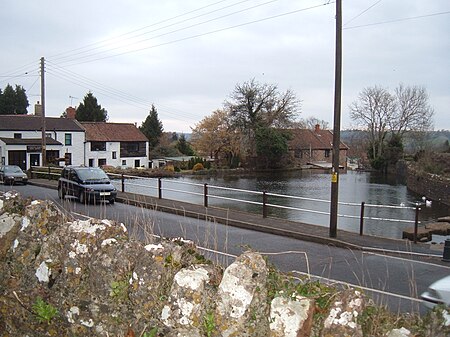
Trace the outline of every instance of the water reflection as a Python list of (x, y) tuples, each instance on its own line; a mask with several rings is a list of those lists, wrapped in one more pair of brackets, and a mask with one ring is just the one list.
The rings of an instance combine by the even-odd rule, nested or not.
[[(163, 188), (169, 190), (162, 192), (164, 198), (203, 204), (203, 184), (213, 185), (259, 192), (266, 191), (270, 193), (316, 199), (329, 200), (331, 191), (331, 182), (329, 173), (315, 170), (267, 173), (250, 176), (226, 176), (222, 177), (188, 176), (171, 179), (163, 179)], [(358, 206), (339, 205), (338, 213), (342, 215), (353, 216), (358, 218), (338, 217), (338, 229), (342, 229), (359, 232), (360, 203), (364, 201), (368, 205), (389, 205), (414, 207), (417, 202), (422, 202), (421, 197), (411, 192), (394, 177), (390, 177), (370, 172), (358, 172), (350, 171), (340, 175), (339, 188), (339, 201), (343, 203), (356, 203)], [(269, 208), (269, 215), (323, 226), (329, 226), (329, 214), (312, 213), (311, 211), (329, 213), (330, 203), (299, 199), (289, 199), (271, 196), (267, 203), (304, 209), (310, 211), (301, 211), (278, 208)], [(225, 198), (244, 199), (250, 203), (238, 202), (225, 199), (209, 198), (209, 205), (258, 213), (262, 215), (262, 206), (250, 202), (262, 202), (262, 196), (258, 194), (243, 193), (239, 191), (218, 189), (209, 186), (208, 194), (220, 196)], [(365, 220), (364, 233), (388, 237), (400, 238), (404, 229), (413, 227), (413, 223), (372, 220)], [(365, 217), (406, 220), (413, 221), (415, 214), (414, 210), (371, 207), (365, 206)], [(450, 208), (434, 201), (431, 207), (422, 207), (419, 218), (422, 222), (442, 216), (448, 215)], [(141, 181), (134, 185), (127, 185), (127, 191), (156, 196), (156, 179)], [(195, 194), (180, 193), (174, 190), (188, 191)], [(179, 182), (190, 183), (181, 185)]]

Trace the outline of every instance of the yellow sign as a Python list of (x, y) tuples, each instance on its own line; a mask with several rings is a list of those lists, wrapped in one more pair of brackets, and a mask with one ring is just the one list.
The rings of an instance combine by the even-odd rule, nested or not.
[(337, 173), (333, 172), (335, 173), (332, 173), (331, 180), (332, 183), (337, 183), (337, 178), (338, 180), (337, 175)]

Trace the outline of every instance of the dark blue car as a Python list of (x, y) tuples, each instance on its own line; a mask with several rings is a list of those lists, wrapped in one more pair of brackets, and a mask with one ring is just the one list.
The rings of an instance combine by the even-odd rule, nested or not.
[(59, 198), (64, 199), (66, 195), (74, 196), (82, 203), (90, 202), (109, 201), (110, 205), (114, 203), (117, 195), (117, 191), (104, 171), (97, 167), (77, 167), (67, 166), (62, 171), (58, 183), (58, 194)]

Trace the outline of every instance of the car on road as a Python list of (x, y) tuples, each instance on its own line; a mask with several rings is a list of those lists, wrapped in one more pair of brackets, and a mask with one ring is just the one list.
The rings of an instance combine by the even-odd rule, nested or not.
[(447, 276), (432, 283), (425, 292), (421, 294), (420, 298), (424, 301), (425, 307), (432, 308), (437, 305), (441, 304), (448, 307), (450, 306), (450, 275)]
[(5, 185), (7, 184), (12, 185), (16, 183), (20, 183), (26, 185), (28, 182), (28, 177), (22, 170), (19, 166), (13, 165), (2, 165), (4, 166), (0, 166), (0, 181), (2, 181)]
[(66, 195), (77, 197), (80, 203), (92, 202), (109, 201), (110, 204), (114, 204), (117, 195), (117, 191), (107, 175), (101, 168), (95, 167), (71, 166), (67, 166), (62, 169), (61, 175), (58, 181), (58, 195), (60, 199), (64, 199)]

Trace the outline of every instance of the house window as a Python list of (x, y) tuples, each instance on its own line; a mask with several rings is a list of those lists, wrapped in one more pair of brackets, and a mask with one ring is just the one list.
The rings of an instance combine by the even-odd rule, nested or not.
[(94, 159), (92, 159), (90, 158), (88, 162), (88, 166), (91, 167), (95, 166), (94, 165)]
[(117, 155), (116, 151), (113, 151), (112, 154), (112, 159), (117, 159)]
[(52, 133), (48, 132), (46, 132), (46, 138), (52, 138)]
[(134, 142), (130, 141), (132, 142), (120, 142), (120, 152), (119, 157), (125, 158), (128, 157), (145, 157), (146, 155), (146, 142)]
[(128, 152), (138, 152), (139, 150), (139, 144), (137, 143), (129, 143), (128, 142), (127, 147)]
[(141, 160), (137, 159), (135, 161), (135, 168), (140, 167), (140, 161)]
[(105, 165), (106, 165), (106, 159), (104, 158), (100, 158), (102, 159), (98, 159), (98, 166), (101, 167)]
[(91, 142), (91, 151), (106, 151), (106, 142)]
[(65, 136), (65, 146), (71, 146), (72, 144), (72, 134), (68, 133), (66, 133)]
[(122, 160), (122, 166), (126, 166), (127, 165), (126, 160)]
[(328, 149), (324, 151), (326, 152), (324, 153), (325, 157), (326, 158), (330, 157), (330, 152), (332, 152)]
[(14, 133), (14, 139), (21, 139), (22, 138), (22, 134), (20, 133)]

